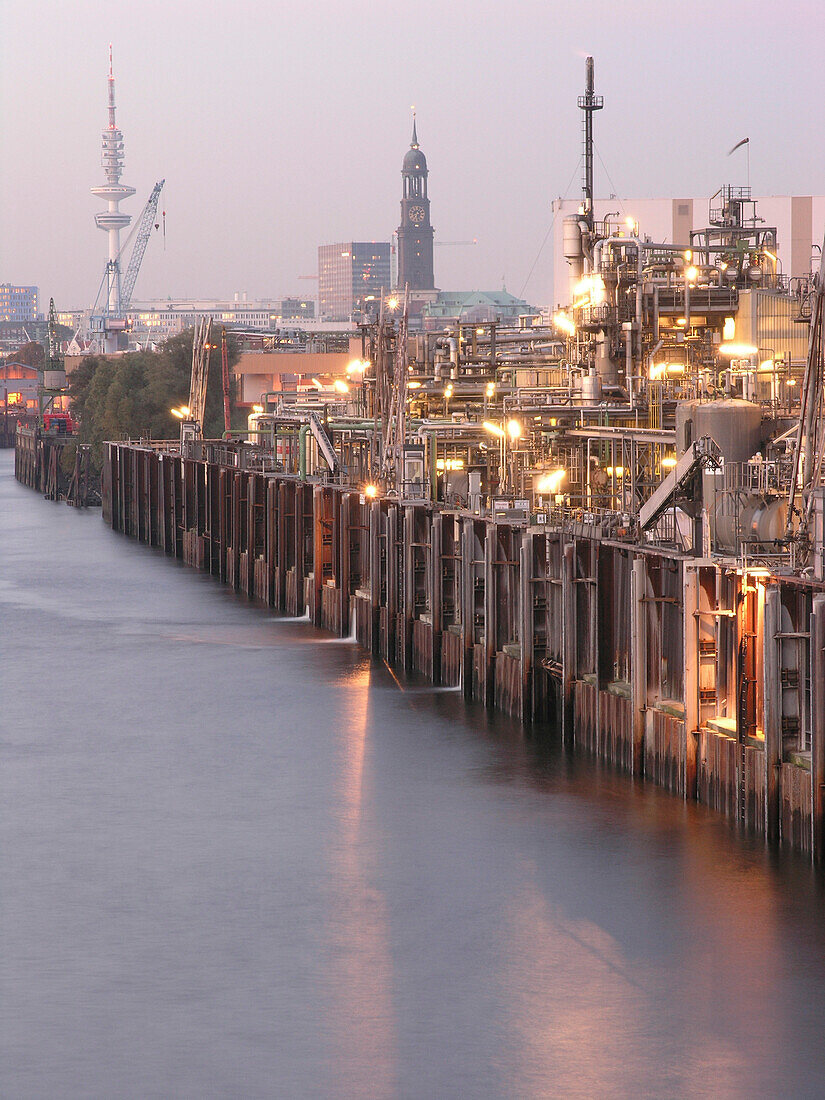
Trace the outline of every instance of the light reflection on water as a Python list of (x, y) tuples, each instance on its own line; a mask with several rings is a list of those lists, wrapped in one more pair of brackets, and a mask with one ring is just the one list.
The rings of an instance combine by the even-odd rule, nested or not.
[(390, 672), (353, 645), (331, 645), (305, 621), (290, 621), (253, 607), (212, 581), (107, 531), (98, 516), (46, 503), (12, 482), (10, 455), (0, 453), (0, 714), (0, 1095), (12, 1097), (162, 1096), (271, 1097), (813, 1096), (822, 1094), (825, 943), (821, 887), (802, 859), (766, 853), (756, 839), (735, 836), (712, 814), (523, 734), (517, 723), (466, 704), (460, 694)]

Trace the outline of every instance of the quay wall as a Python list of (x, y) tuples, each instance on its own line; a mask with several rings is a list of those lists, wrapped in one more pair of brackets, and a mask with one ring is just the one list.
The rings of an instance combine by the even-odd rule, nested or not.
[(18, 481), (40, 493), (47, 499), (55, 501), (63, 500), (79, 508), (100, 503), (97, 479), (92, 470), (91, 449), (89, 445), (75, 445), (71, 469), (66, 470), (64, 460), (64, 449), (75, 442), (74, 437), (45, 433), (36, 426), (17, 425), (15, 431), (15, 476)]
[(464, 695), (580, 746), (619, 769), (713, 808), (736, 826), (808, 854), (821, 865), (825, 855), (825, 587), (804, 579), (742, 575), (733, 564), (690, 557), (666, 548), (608, 538), (588, 524), (563, 529), (488, 518), (435, 505), (366, 498), (357, 489), (236, 466), (235, 451), (205, 444), (184, 457), (169, 446), (108, 443), (102, 479), (103, 516), (113, 529), (159, 549), (286, 614), (308, 616), (318, 626), (341, 636), (354, 634), (361, 646), (399, 668), (418, 671), (436, 684), (461, 685)]

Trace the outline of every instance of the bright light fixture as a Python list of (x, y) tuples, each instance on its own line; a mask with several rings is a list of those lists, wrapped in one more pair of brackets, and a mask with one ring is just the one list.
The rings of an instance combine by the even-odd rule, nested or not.
[(719, 346), (719, 354), (728, 357), (735, 357), (748, 358), (758, 354), (758, 348), (751, 345), (732, 343), (726, 343)]
[(563, 468), (559, 468), (544, 475), (540, 478), (535, 487), (535, 491), (541, 494), (556, 494), (558, 491), (562, 482), (566, 477), (566, 472)]
[(570, 336), (574, 336), (576, 332), (576, 328), (574, 322), (562, 312), (557, 312), (553, 318), (553, 324), (558, 330)]

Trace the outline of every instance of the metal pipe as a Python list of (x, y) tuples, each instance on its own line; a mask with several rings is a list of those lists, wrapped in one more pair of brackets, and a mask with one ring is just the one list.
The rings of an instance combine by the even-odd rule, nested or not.
[(299, 476), (301, 481), (306, 481), (307, 477), (307, 437), (310, 432), (310, 426), (307, 424), (300, 427), (299, 434)]

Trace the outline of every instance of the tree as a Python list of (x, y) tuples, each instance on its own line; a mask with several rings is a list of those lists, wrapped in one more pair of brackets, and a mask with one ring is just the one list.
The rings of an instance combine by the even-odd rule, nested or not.
[[(188, 330), (167, 340), (157, 352), (140, 351), (112, 357), (86, 356), (69, 377), (69, 391), (73, 415), (79, 422), (78, 442), (92, 444), (96, 465), (102, 464), (102, 442), (127, 437), (176, 438), (179, 432), (179, 423), (170, 410), (188, 402), (191, 368), (193, 330)], [(207, 392), (204, 432), (205, 438), (219, 438), (224, 432), (220, 348), (214, 347), (209, 356)], [(238, 357), (230, 339), (229, 348), (230, 369)]]
[(9, 357), (10, 361), (22, 364), (42, 370), (45, 362), (45, 353), (42, 345), (32, 340), (21, 346), (21, 347)]

